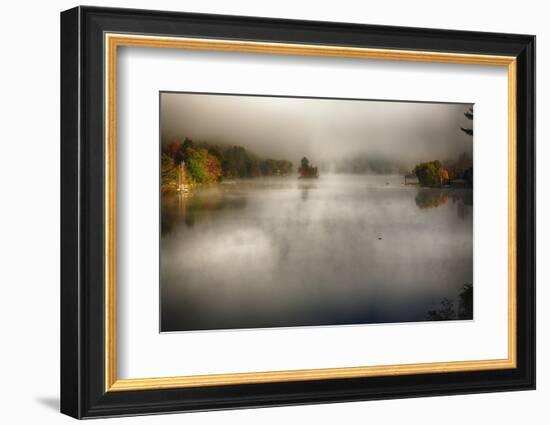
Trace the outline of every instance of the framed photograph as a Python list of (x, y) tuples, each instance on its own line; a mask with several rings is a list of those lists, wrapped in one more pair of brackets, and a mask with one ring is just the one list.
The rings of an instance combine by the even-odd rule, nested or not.
[(80, 418), (535, 389), (535, 36), (87, 7), (78, 7), (61, 13), (61, 412)]

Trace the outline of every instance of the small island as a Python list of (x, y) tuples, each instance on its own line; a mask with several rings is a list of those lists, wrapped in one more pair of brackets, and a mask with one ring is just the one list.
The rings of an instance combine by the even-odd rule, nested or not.
[(302, 179), (311, 179), (318, 178), (318, 168), (309, 165), (309, 160), (305, 157), (304, 156), (301, 160), (301, 165), (299, 169), (298, 168), (299, 178)]

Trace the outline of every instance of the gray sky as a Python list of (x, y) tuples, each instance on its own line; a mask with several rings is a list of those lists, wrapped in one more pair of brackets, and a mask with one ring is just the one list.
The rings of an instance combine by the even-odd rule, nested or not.
[(413, 166), (418, 161), (454, 159), (462, 152), (472, 153), (472, 138), (461, 131), (460, 127), (471, 127), (472, 123), (462, 115), (472, 105), (458, 104), (448, 104), (289, 98), (172, 93), (161, 93), (161, 129), (163, 143), (181, 140), (186, 137), (196, 141), (232, 145), (241, 145), (262, 157), (290, 160), (296, 164), (304, 154), (314, 163), (335, 161), (358, 155), (386, 159)]

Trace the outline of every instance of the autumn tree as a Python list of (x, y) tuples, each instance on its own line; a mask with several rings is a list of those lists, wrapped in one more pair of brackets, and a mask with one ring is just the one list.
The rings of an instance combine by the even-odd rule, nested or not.
[(446, 168), (441, 168), (439, 171), (440, 183), (444, 185), (450, 184), (449, 183), (450, 179), (449, 178), (449, 173)]
[(173, 189), (177, 178), (177, 167), (175, 166), (174, 159), (168, 154), (163, 152), (161, 156), (161, 190), (166, 191)]
[(440, 171), (442, 170), (442, 166), (440, 161), (436, 160), (418, 164), (413, 171), (422, 186), (438, 186), (441, 182)]
[(217, 158), (209, 154), (208, 150), (201, 148), (194, 148), (187, 151), (187, 157), (186, 166), (193, 181), (200, 183), (208, 183), (218, 181), (221, 176), (221, 167)]
[(208, 157), (206, 161), (206, 171), (209, 177), (210, 181), (218, 181), (220, 180), (222, 176), (222, 172), (221, 165), (219, 161), (216, 157), (209, 153)]

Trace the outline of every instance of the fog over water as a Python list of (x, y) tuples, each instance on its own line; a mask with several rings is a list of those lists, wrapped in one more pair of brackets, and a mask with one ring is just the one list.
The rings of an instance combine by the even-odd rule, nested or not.
[[(452, 300), (456, 308), (460, 291), (465, 284), (472, 283), (473, 263), (471, 189), (454, 193), (455, 201), (442, 190), (404, 187), (400, 176), (323, 175), (316, 181), (300, 181), (292, 177), (242, 180), (201, 189), (191, 197), (165, 196), (162, 208), (161, 271), (162, 331), (352, 324), (415, 321), (426, 321), (429, 310), (439, 309), (444, 298)], [(422, 194), (441, 201), (430, 207), (424, 206)]]
[(472, 138), (461, 131), (459, 127), (471, 127), (471, 122), (462, 115), (473, 105), (467, 104), (452, 104), (293, 98), (170, 93), (161, 93), (161, 133), (163, 143), (178, 141), (186, 137), (196, 141), (242, 146), (261, 156), (291, 160), (295, 163), (305, 155), (314, 162), (329, 162), (357, 155), (364, 155), (403, 163), (410, 167), (418, 162), (430, 159), (453, 159), (463, 152), (472, 153)]

